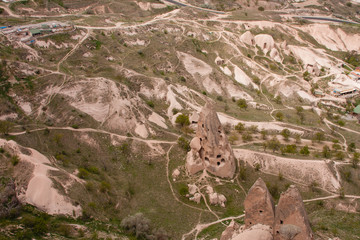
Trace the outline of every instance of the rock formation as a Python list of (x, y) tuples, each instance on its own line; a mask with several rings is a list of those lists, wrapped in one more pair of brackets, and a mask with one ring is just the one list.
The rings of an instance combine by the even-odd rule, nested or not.
[(244, 202), (245, 214), (245, 227), (248, 228), (254, 225), (259, 224), (267, 225), (272, 227), (274, 222), (275, 214), (275, 208), (274, 203), (272, 197), (267, 188), (263, 180), (259, 178), (250, 189), (246, 197)]
[(236, 166), (234, 154), (225, 134), (216, 112), (211, 104), (207, 103), (202, 110), (199, 117), (196, 135), (192, 140), (190, 144), (191, 150), (187, 156), (186, 166), (189, 173), (194, 174), (204, 169), (205, 169), (212, 174), (224, 178), (230, 178), (234, 176)]
[(292, 185), (288, 189), (287, 191), (281, 194), (277, 208), (275, 213), (274, 236), (274, 240), (309, 240), (313, 239), (313, 235), (300, 193), (296, 187)]
[(306, 240), (313, 240), (313, 235), (300, 193), (295, 186), (290, 186), (286, 192), (282, 193), (277, 207), (275, 208), (272, 198), (265, 184), (260, 177), (250, 189), (244, 202), (245, 214), (245, 225), (239, 227), (233, 224), (228, 227), (223, 233), (220, 240)]

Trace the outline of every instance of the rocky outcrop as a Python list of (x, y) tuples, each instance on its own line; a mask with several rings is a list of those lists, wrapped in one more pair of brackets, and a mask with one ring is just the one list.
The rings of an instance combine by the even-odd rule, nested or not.
[(275, 208), (274, 203), (272, 197), (267, 188), (263, 180), (259, 178), (250, 189), (246, 197), (244, 202), (245, 214), (245, 227), (248, 228), (254, 225), (259, 224), (267, 225), (272, 227), (274, 222), (275, 214)]
[(272, 230), (270, 227), (270, 226), (259, 224), (257, 224), (248, 229), (246, 229), (236, 236), (231, 239), (233, 240), (273, 240)]
[(313, 239), (313, 235), (301, 196), (299, 191), (296, 187), (292, 185), (288, 189), (287, 191), (281, 194), (277, 208), (275, 213), (274, 236), (274, 240), (309, 240)]
[(194, 174), (204, 169), (205, 169), (212, 174), (224, 178), (230, 178), (234, 176), (236, 166), (234, 154), (225, 134), (216, 112), (211, 104), (207, 103), (202, 110), (199, 117), (197, 130), (195, 139), (194, 137), (190, 144), (191, 150), (187, 155), (186, 167), (190, 174)]
[(295, 186), (290, 186), (286, 192), (282, 193), (277, 207), (275, 208), (272, 198), (263, 180), (259, 178), (250, 189), (244, 202), (245, 214), (245, 225), (238, 227), (231, 225), (224, 231), (221, 237), (221, 240), (289, 240), (313, 240), (313, 235), (300, 193)]

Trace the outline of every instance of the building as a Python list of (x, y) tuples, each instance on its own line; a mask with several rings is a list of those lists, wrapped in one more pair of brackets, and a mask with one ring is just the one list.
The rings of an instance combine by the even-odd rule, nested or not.
[(353, 80), (356, 81), (360, 81), (360, 67), (357, 67), (357, 68), (349, 73), (349, 77)]
[(41, 30), (37, 29), (31, 29), (29, 30), (32, 36), (36, 36), (41, 34)]

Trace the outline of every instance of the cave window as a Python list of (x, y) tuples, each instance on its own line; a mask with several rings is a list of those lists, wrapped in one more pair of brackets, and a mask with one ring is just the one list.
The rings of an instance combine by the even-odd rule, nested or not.
[(220, 153), (218, 156), (217, 154), (217, 158), (221, 158), (221, 157)]
[(200, 141), (202, 141), (202, 138), (200, 138)]
[(260, 213), (264, 212), (262, 211), (264, 210), (259, 210)]
[(225, 159), (223, 158), (222, 157), (221, 162), (225, 162)]
[(204, 158), (206, 159), (204, 160), (209, 161), (209, 158), (207, 157)]
[(267, 43), (264, 43), (264, 50), (267, 46)]
[(279, 231), (276, 231), (277, 234), (279, 234)]
[(204, 128), (204, 124), (202, 124), (202, 128)]
[(253, 222), (249, 222), (250, 226), (252, 223)]
[(283, 224), (283, 220), (280, 220), (280, 224)]
[(218, 167), (220, 164), (220, 162), (217, 162)]

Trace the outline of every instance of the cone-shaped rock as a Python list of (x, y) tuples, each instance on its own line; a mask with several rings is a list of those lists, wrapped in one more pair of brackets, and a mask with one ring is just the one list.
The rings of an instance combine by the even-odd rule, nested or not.
[(290, 186), (288, 190), (281, 194), (279, 202), (275, 213), (274, 236), (274, 240), (313, 240), (313, 233), (310, 227), (310, 225), (304, 206), (300, 193), (295, 186)]
[(223, 129), (216, 112), (211, 104), (207, 103), (203, 108), (199, 116), (198, 125), (196, 136), (192, 142), (192, 146), (191, 152), (188, 153), (187, 161), (186, 165), (189, 173), (193, 174), (202, 169), (197, 158), (201, 159), (202, 166), (209, 172), (217, 176), (224, 178), (230, 178), (234, 176), (236, 166), (235, 163), (235, 158), (231, 147), (228, 142), (227, 137)]
[(259, 178), (250, 189), (246, 197), (244, 202), (245, 214), (245, 227), (248, 228), (257, 224), (267, 225), (272, 228), (274, 222), (275, 216), (275, 210), (274, 203), (272, 197), (267, 188), (263, 180)]

